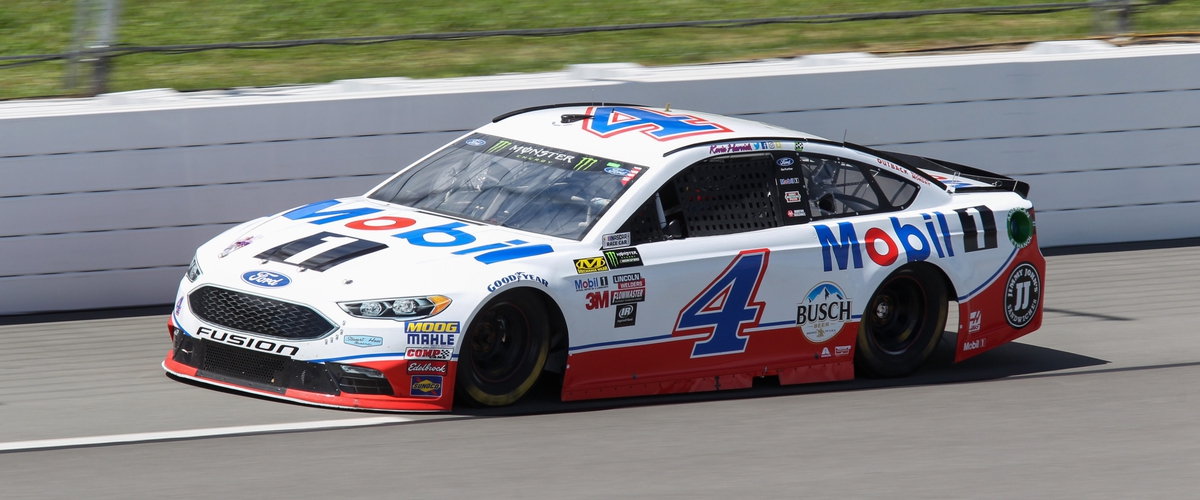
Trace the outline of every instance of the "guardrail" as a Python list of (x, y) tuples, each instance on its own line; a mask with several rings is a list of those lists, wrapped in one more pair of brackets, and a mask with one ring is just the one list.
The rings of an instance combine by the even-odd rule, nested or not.
[(397, 78), (342, 81), (327, 85), (180, 94), (166, 89), (102, 95), (96, 98), (0, 102), (0, 314), (168, 303), (196, 246), (233, 224), (315, 200), (359, 194), (419, 156), (504, 112), (537, 104), (588, 101), (636, 102), (734, 115), (876, 147), (930, 156), (999, 172), (1031, 183), (1043, 246), (1200, 237), (1200, 193), (1200, 114), (1200, 47), (1189, 45), (1115, 48), (1099, 41), (1037, 43), (1022, 52), (909, 57), (833, 54), (788, 60), (647, 69), (633, 64), (585, 65), (554, 73), (421, 81)]

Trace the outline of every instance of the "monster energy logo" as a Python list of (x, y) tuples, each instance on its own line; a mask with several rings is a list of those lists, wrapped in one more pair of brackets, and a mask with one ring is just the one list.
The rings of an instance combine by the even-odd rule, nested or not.
[(579, 171), (587, 170), (593, 165), (595, 165), (598, 161), (597, 159), (589, 157), (583, 157), (579, 162), (574, 168), (574, 170)]
[(609, 267), (614, 269), (642, 265), (640, 254), (636, 248), (605, 251), (603, 254)]
[(501, 140), (494, 145), (485, 152), (490, 153), (494, 153), (499, 151), (503, 149), (512, 144), (511, 141)]

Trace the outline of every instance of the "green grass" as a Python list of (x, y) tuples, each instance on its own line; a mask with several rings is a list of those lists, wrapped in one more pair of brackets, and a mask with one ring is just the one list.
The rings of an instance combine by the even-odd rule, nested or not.
[[(649, 66), (795, 56), (823, 52), (905, 50), (968, 44), (1080, 38), (1092, 35), (1093, 15), (1089, 10), (1053, 14), (1013, 16), (950, 15), (906, 20), (856, 22), (820, 25), (792, 24), (729, 29), (680, 28), (539, 38), (505, 37), (463, 41), (409, 41), (366, 46), (322, 46), (264, 50), (224, 50), (183, 55), (143, 54), (116, 58), (110, 81), (110, 91), (165, 87), (183, 90), (326, 82), (341, 79), (392, 76), (427, 78), (559, 70), (570, 63), (635, 62)], [(729, 2), (706, 0), (581, 0), (570, 2), (547, 0), (478, 0), (468, 1), (380, 0), (125, 0), (118, 39), (125, 45), (163, 45), (379, 35), (761, 17), (1035, 3), (1031, 0), (821, 0), (748, 0)], [(64, 52), (69, 47), (76, 0), (0, 0), (0, 56)], [(82, 88), (64, 89), (65, 63), (53, 62), (0, 69), (0, 98), (61, 95), (82, 92)], [(1134, 17), (1135, 33), (1200, 31), (1200, 0), (1178, 0)]]

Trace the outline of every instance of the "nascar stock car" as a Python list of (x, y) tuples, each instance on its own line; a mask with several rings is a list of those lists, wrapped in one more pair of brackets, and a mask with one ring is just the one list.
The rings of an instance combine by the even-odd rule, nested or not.
[(922, 365), (942, 336), (951, 301), (958, 304), (956, 362), (987, 351), (1039, 328), (1046, 261), (1039, 250), (1028, 184), (967, 166), (905, 154), (883, 152), (742, 119), (629, 105), (582, 104), (531, 108), (503, 115), (408, 166), (361, 197), (321, 201), (235, 226), (199, 248), (181, 284), (168, 327), (174, 345), (162, 366), (177, 377), (271, 397), (330, 407), (443, 412), (454, 404), (505, 405), (520, 399), (540, 377), (561, 377), (561, 399), (568, 400), (746, 388), (758, 377), (777, 377), (781, 385), (905, 375)]

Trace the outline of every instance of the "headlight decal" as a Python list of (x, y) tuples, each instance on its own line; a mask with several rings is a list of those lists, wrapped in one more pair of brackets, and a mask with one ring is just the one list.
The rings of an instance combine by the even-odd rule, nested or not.
[(372, 319), (412, 320), (421, 319), (433, 316), (443, 311), (450, 305), (451, 301), (448, 297), (437, 295), (431, 296), (405, 297), (361, 301), (339, 302), (338, 305), (346, 312), (354, 317)]

